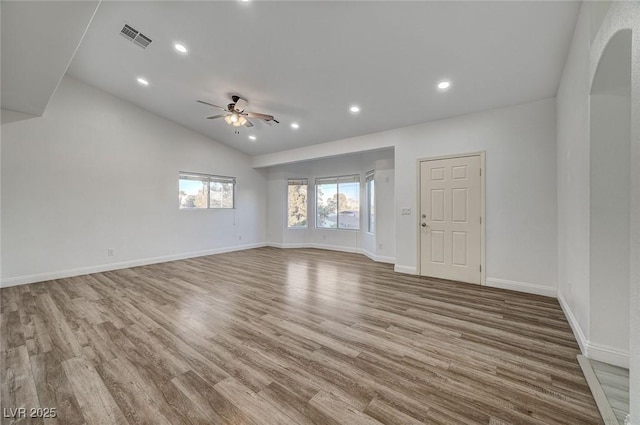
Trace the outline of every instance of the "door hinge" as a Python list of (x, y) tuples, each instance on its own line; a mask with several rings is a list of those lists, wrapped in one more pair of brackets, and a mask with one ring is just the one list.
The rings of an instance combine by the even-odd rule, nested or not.
[(479, 269), (480, 267), (480, 273), (482, 271), (482, 267), (480, 264)]
[(480, 217), (480, 224), (482, 224), (482, 217)]
[(480, 176), (482, 176), (482, 170), (480, 167)]

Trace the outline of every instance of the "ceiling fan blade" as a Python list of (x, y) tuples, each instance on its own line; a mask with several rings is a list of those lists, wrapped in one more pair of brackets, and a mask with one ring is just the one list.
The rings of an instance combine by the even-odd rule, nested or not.
[(226, 111), (227, 109), (223, 107), (216, 105), (213, 104), (205, 101), (199, 100), (197, 100), (197, 102), (210, 106), (221, 109)]
[(258, 113), (252, 112), (247, 112), (246, 115), (247, 116), (251, 118), (255, 118), (264, 120), (269, 121), (275, 121), (274, 117), (271, 115)]
[(234, 109), (239, 112), (243, 112), (248, 105), (248, 102), (245, 100), (241, 98), (238, 98), (238, 99), (235, 103)]
[(246, 127), (252, 127), (255, 125), (252, 122), (247, 119), (245, 119), (246, 121), (244, 125)]
[(218, 115), (207, 117), (207, 119), (214, 119), (221, 118), (227, 116), (227, 114), (220, 114)]

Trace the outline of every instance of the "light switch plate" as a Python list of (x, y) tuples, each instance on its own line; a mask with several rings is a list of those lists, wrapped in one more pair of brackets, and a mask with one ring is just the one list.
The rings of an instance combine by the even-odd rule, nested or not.
[(401, 211), (401, 215), (411, 215), (411, 208), (403, 208)]

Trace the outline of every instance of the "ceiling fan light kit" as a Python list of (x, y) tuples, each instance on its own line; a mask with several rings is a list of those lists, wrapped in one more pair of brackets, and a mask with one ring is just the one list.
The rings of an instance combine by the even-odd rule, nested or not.
[(226, 116), (225, 115), (224, 119), (227, 123), (235, 127), (244, 126), (247, 122), (247, 120), (242, 116), (238, 114), (234, 113), (231, 114)]

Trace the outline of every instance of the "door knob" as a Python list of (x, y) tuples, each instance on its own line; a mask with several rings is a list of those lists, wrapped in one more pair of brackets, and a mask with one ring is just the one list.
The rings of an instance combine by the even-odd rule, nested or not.
[(423, 227), (427, 227), (427, 224), (426, 223), (422, 223), (421, 226)]

